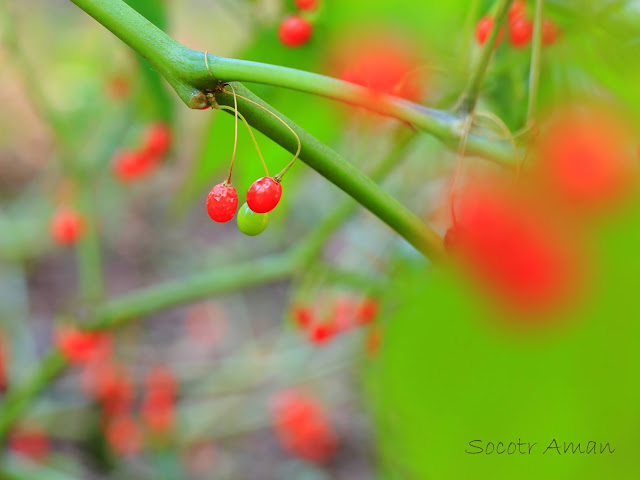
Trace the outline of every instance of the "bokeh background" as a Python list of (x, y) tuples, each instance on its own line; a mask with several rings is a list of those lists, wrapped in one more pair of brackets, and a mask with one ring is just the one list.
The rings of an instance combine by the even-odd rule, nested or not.
[[(638, 478), (640, 434), (639, 339), (640, 205), (633, 188), (622, 201), (584, 222), (571, 212), (561, 219), (572, 232), (570, 250), (584, 252), (581, 293), (567, 307), (542, 315), (502, 309), (474, 280), (434, 265), (362, 207), (330, 236), (316, 262), (292, 277), (207, 298), (151, 314), (114, 331), (114, 358), (126, 371), (134, 392), (131, 416), (140, 430), (109, 438), (97, 404), (81, 390), (83, 370), (72, 367), (43, 392), (18, 425), (2, 454), (0, 472), (11, 478), (52, 479), (372, 479), (550, 478), (567, 479)], [(185, 108), (156, 72), (99, 24), (66, 0), (2, 0), (0, 31), (0, 361), (8, 389), (29, 377), (52, 347), (59, 325), (84, 315), (94, 296), (117, 298), (143, 288), (293, 249), (348, 197), (299, 161), (286, 179), (284, 196), (265, 233), (255, 238), (241, 235), (233, 221), (219, 226), (208, 219), (204, 204), (209, 189), (224, 179), (233, 146), (234, 117), (215, 110), (193, 111)], [(439, 1), (325, 0), (309, 15), (314, 27), (312, 39), (300, 48), (287, 48), (278, 39), (278, 25), (295, 6), (285, 0), (128, 0), (143, 15), (186, 46), (224, 56), (266, 62), (337, 76), (382, 41), (413, 60), (407, 73), (420, 103), (445, 109), (453, 107), (481, 50), (474, 38), (475, 25), (494, 1)], [(542, 51), (539, 98), (540, 119), (567, 104), (611, 109), (625, 124), (625, 152), (635, 161), (628, 178), (636, 174), (640, 101), (640, 3), (636, 1), (546, 0), (544, 15), (558, 27), (558, 39)], [(275, 87), (248, 85), (251, 90), (366, 172), (395, 152), (409, 130), (398, 122), (358, 108)], [(456, 169), (456, 151), (428, 135), (416, 134), (396, 157), (394, 170), (380, 184), (443, 235), (450, 225), (449, 192)], [(506, 38), (497, 48), (477, 107), (500, 118), (513, 133), (526, 121), (531, 47), (511, 48)], [(310, 443), (329, 452), (318, 461), (288, 445), (277, 426), (278, 399), (290, 391), (303, 392), (323, 427)], [(120, 151), (137, 146), (150, 124), (170, 125), (172, 147), (148, 177), (123, 183), (111, 168)], [(139, 413), (149, 374), (157, 365), (169, 369), (178, 386), (170, 428), (155, 436)], [(50, 234), (52, 215), (65, 204), (73, 204), (96, 220), (97, 232), (74, 249), (58, 246)], [(376, 310), (358, 325), (323, 342), (299, 325), (302, 306), (317, 318), (356, 317), (364, 301)], [(248, 134), (241, 126), (233, 181), (241, 196), (262, 171)], [(533, 455), (468, 455), (469, 441), (539, 443)], [(559, 442), (610, 442), (614, 454), (541, 454), (554, 438)], [(272, 171), (279, 171), (291, 155), (257, 132), (260, 148)], [(486, 176), (500, 170), (486, 159), (469, 158), (465, 176)], [(131, 451), (121, 445), (136, 432), (142, 439)], [(95, 262), (102, 266), (102, 284), (95, 284)]]

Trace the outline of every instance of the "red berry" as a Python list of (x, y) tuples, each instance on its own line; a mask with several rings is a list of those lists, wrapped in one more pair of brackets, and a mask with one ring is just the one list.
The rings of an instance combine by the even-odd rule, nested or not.
[(162, 434), (172, 429), (175, 417), (175, 399), (170, 395), (159, 391), (155, 393), (147, 394), (141, 406), (141, 416), (148, 430), (155, 434)]
[(51, 220), (50, 229), (52, 237), (58, 244), (65, 246), (73, 245), (83, 235), (85, 228), (85, 222), (83, 217), (73, 209), (69, 207), (61, 207), (56, 212)]
[(323, 323), (319, 323), (311, 326), (308, 331), (308, 335), (309, 341), (317, 345), (322, 345), (326, 343), (333, 337), (336, 332), (334, 327), (331, 323), (325, 322)]
[(42, 432), (30, 430), (32, 431), (16, 431), (11, 434), (9, 441), (9, 449), (19, 455), (29, 458), (34, 461), (42, 461), (46, 459), (50, 452), (50, 446), (48, 437)]
[(111, 447), (117, 454), (124, 455), (132, 455), (137, 453), (141, 450), (142, 444), (142, 436), (139, 427), (135, 421), (127, 415), (124, 415), (108, 420), (105, 429), (105, 435), (108, 442)]
[(86, 394), (92, 397), (100, 403), (106, 415), (111, 416), (124, 413), (128, 411), (134, 399), (134, 392), (130, 377), (124, 368), (114, 364), (109, 361), (99, 361), (88, 364), (83, 370), (81, 380), (81, 384)]
[(356, 313), (356, 319), (357, 323), (361, 324), (366, 324), (370, 323), (375, 320), (378, 314), (379, 307), (379, 303), (376, 299), (370, 298), (366, 298), (360, 305)]
[(221, 183), (213, 187), (213, 188), (208, 195), (206, 205), (207, 211), (211, 219), (219, 223), (224, 223), (230, 221), (236, 213), (238, 204), (238, 198), (236, 189), (231, 185), (225, 183)]
[(282, 187), (280, 183), (275, 181), (273, 177), (263, 177), (253, 182), (248, 191), (246, 199), (249, 207), (253, 212), (260, 213), (265, 213), (269, 212), (275, 208), (279, 202), (282, 194)]
[(158, 157), (153, 157), (144, 152), (126, 150), (119, 153), (116, 157), (112, 166), (114, 175), (120, 180), (124, 182), (132, 181), (143, 177), (152, 171), (157, 161)]
[(112, 342), (111, 338), (107, 333), (83, 331), (73, 327), (62, 327), (57, 334), (57, 345), (63, 355), (70, 363), (79, 364), (85, 364), (92, 361), (103, 360), (107, 358), (111, 355), (112, 347)]
[(148, 373), (146, 380), (146, 388), (148, 394), (163, 394), (171, 397), (175, 396), (178, 390), (178, 383), (174, 374), (171, 370), (163, 366), (157, 366)]
[(527, 45), (531, 40), (533, 32), (533, 24), (527, 19), (523, 17), (519, 17), (510, 22), (509, 27), (509, 39), (512, 46), (516, 48), (521, 48)]
[(280, 40), (285, 46), (292, 47), (300, 46), (306, 43), (310, 38), (313, 32), (313, 25), (306, 19), (300, 16), (292, 15), (285, 18), (282, 22), (279, 28), (279, 36)]
[(172, 138), (171, 128), (167, 124), (159, 122), (160, 123), (151, 124), (147, 129), (143, 145), (143, 150), (148, 156), (155, 157), (160, 157), (164, 156), (170, 147)]
[[(475, 34), (478, 44), (484, 45), (488, 39), (491, 32), (494, 26), (494, 19), (489, 16), (485, 16), (479, 21), (477, 25)], [(498, 35), (496, 42), (496, 47), (500, 42), (503, 35), (503, 30), (501, 29)]]
[(526, 15), (526, 2), (523, 0), (516, 0), (511, 6), (508, 13), (508, 17), (509, 23), (511, 23), (520, 18), (524, 18)]
[(295, 320), (297, 325), (301, 328), (306, 328), (310, 326), (313, 322), (314, 318), (314, 313), (312, 309), (303, 305), (297, 305), (292, 307), (292, 313), (293, 317)]
[(295, 0), (295, 4), (298, 9), (305, 11), (310, 11), (315, 10), (318, 6), (318, 0)]
[(542, 43), (548, 46), (552, 44), (557, 40), (558, 32), (554, 24), (548, 19), (544, 19), (542, 26)]

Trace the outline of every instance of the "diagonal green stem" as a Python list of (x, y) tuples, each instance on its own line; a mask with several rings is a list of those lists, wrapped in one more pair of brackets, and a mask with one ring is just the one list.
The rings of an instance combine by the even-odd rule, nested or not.
[(529, 127), (532, 123), (535, 115), (539, 82), (540, 74), (540, 63), (542, 44), (542, 26), (543, 20), (544, 0), (536, 0), (532, 44), (532, 48), (530, 68), (529, 79), (529, 93), (527, 113), (525, 127)]
[[(460, 99), (458, 106), (458, 110), (465, 115), (471, 113), (475, 108), (485, 76), (494, 53), (497, 39), (507, 14), (513, 0), (499, 0), (496, 11), (493, 27), (488, 39), (484, 45), (478, 62), (471, 74), (468, 85)], [(470, 145), (467, 139), (468, 147)]]

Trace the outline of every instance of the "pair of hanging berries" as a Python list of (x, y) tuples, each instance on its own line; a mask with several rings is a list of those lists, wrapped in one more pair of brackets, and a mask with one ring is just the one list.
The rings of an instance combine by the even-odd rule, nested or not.
[[(250, 236), (258, 235), (266, 229), (269, 219), (268, 213), (276, 207), (282, 197), (282, 187), (279, 181), (273, 177), (263, 177), (253, 182), (246, 195), (246, 203), (239, 209), (237, 222), (239, 230)], [(207, 198), (207, 211), (211, 219), (219, 223), (225, 223), (232, 219), (238, 208), (238, 197), (236, 189), (230, 182), (226, 181), (215, 186), (210, 192)]]
[(137, 180), (146, 176), (154, 170), (160, 161), (166, 154), (171, 146), (172, 136), (170, 127), (166, 123), (158, 122), (147, 127), (141, 147), (134, 150), (125, 150), (118, 153), (112, 166), (114, 175), (120, 180), (124, 182), (129, 182)]
[[(527, 8), (526, 1), (522, 0), (516, 0), (512, 5), (508, 13), (508, 24), (509, 42), (515, 48), (523, 48), (530, 43), (533, 35), (533, 22), (527, 18)], [(483, 45), (487, 41), (494, 26), (494, 19), (490, 16), (485, 16), (477, 24), (475, 34), (478, 44)], [(542, 41), (543, 45), (550, 45), (554, 43), (558, 34), (556, 27), (549, 19), (544, 19), (542, 26)], [(496, 41), (496, 46), (500, 43), (503, 36), (503, 31), (501, 28)]]
[[(278, 34), (280, 40), (282, 44), (288, 47), (298, 47), (307, 43), (313, 34), (313, 25), (311, 21), (305, 17), (299, 14), (293, 14), (284, 18), (279, 27)], [(309, 12), (317, 9), (320, 0), (295, 0), (295, 4), (298, 9), (303, 12)]]

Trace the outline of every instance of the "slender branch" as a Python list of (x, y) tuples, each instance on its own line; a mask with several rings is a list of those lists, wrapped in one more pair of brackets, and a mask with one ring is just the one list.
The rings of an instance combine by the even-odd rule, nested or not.
[(494, 19), (493, 27), (488, 39), (484, 45), (478, 62), (471, 74), (468, 85), (460, 99), (458, 108), (461, 113), (467, 114), (473, 111), (477, 102), (483, 82), (496, 46), (496, 42), (508, 13), (509, 8), (513, 0), (499, 0)]
[(542, 44), (542, 26), (543, 20), (544, 0), (536, 0), (535, 8), (531, 58), (529, 78), (529, 93), (527, 113), (525, 128), (531, 126), (535, 115), (540, 73), (540, 63)]

